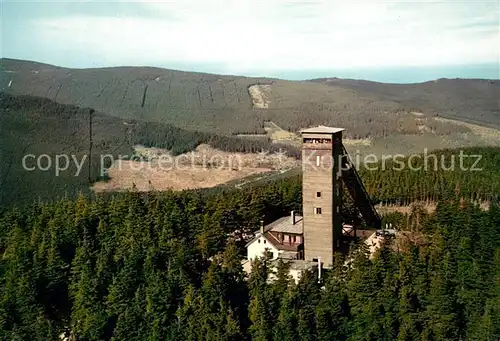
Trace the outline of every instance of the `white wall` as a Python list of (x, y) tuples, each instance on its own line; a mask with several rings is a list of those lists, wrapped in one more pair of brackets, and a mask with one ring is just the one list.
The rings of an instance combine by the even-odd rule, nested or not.
[(247, 248), (247, 259), (250, 260), (264, 256), (264, 253), (267, 247), (268, 251), (273, 252), (273, 258), (271, 259), (277, 259), (278, 257), (278, 249), (276, 248), (261, 235), (259, 235), (258, 239), (254, 240)]
[[(296, 284), (300, 281), (301, 276), (302, 278), (303, 270), (295, 269), (289, 269), (289, 273), (290, 277), (294, 280)], [(272, 270), (272, 271), (269, 275), (268, 280), (269, 282), (273, 282), (277, 278), (275, 274), (277, 271), (277, 267), (273, 267)], [(314, 273), (316, 277), (317, 275), (317, 268), (313, 268), (312, 270)]]

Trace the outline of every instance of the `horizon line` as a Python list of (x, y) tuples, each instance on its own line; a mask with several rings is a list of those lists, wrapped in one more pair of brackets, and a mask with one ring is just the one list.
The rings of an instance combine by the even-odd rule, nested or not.
[[(364, 81), (385, 84), (419, 84), (444, 80), (479, 80), (500, 81), (500, 67), (498, 63), (463, 64), (459, 65), (409, 66), (399, 66), (379, 68), (366, 67), (339, 69), (307, 69), (297, 70), (293, 69), (289, 70), (268, 70), (268, 75), (262, 75), (257, 71), (250, 71), (238, 73), (224, 72), (223, 70), (213, 71), (192, 67), (182, 67), (183, 63), (169, 63), (172, 65), (151, 65), (143, 64), (129, 65), (125, 64), (121, 65), (103, 65), (75, 67), (76, 66), (65, 66), (43, 61), (1, 56), (0, 60), (6, 60), (44, 65), (56, 68), (75, 70), (109, 69), (116, 68), (152, 68), (179, 72), (194, 73), (216, 76), (252, 78), (257, 78), (273, 80), (296, 81), (309, 81), (334, 79)], [(496, 70), (496, 77), (490, 76), (465, 76), (461, 75), (451, 76), (431, 77), (414, 81), (385, 81), (379, 79), (385, 77), (367, 77), (345, 76), (358, 72), (362, 72), (375, 74), (389, 71), (406, 72), (410, 76), (411, 70), (416, 71), (442, 69), (462, 69), (472, 68), (490, 68)], [(300, 73), (317, 74), (312, 77), (296, 77), (291, 75)], [(399, 77), (404, 78), (404, 73)], [(385, 78), (390, 79), (390, 76)]]

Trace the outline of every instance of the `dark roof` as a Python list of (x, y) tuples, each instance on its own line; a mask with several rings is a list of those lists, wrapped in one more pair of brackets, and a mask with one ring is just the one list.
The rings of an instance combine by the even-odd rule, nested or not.
[(298, 245), (297, 244), (291, 245), (287, 243), (282, 243), (270, 232), (272, 231), (268, 231), (264, 233), (264, 237), (275, 247), (279, 250), (290, 251), (297, 251), (298, 247)]

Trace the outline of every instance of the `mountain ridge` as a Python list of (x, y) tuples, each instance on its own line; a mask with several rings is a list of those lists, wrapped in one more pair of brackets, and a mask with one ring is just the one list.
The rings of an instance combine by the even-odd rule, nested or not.
[(483, 81), (489, 81), (494, 83), (500, 81), (500, 77), (495, 79), (489, 78), (467, 77), (446, 77), (432, 78), (425, 81), (417, 82), (385, 82), (367, 79), (334, 76), (316, 77), (312, 77), (301, 79), (288, 79), (283, 77), (265, 76), (251, 76), (239, 75), (235, 73), (224, 74), (215, 72), (210, 72), (191, 70), (184, 70), (167, 67), (143, 65), (127, 65), (111, 66), (89, 67), (68, 67), (34, 60), (3, 57), (5, 58), (0, 58), (0, 67), (3, 62), (12, 63), (31, 63), (35, 65), (46, 66), (57, 69), (80, 70), (118, 69), (135, 69), (139, 68), (150, 69), (164, 70), (177, 72), (227, 77), (235, 77), (257, 79), (280, 80), (294, 82), (319, 82), (327, 80), (334, 80), (351, 81), (373, 83), (379, 84), (402, 85), (412, 85), (425, 84), (443, 80), (460, 80)]
[[(261, 78), (197, 73), (152, 67), (122, 67), (79, 69), (70, 69), (42, 63), (10, 59), (1, 59), (0, 89), (13, 95), (29, 95), (46, 98), (65, 104), (89, 107), (123, 119), (139, 119), (147, 121), (171, 124), (183, 129), (204, 131), (227, 135), (243, 133), (264, 133), (264, 121), (273, 121), (286, 130), (297, 131), (304, 127), (320, 124), (345, 127), (352, 137), (378, 137), (400, 133), (401, 121), (408, 120), (407, 114), (415, 111), (423, 113), (427, 116), (442, 116), (500, 128), (500, 111), (499, 107), (500, 83), (496, 81), (461, 79), (409, 84), (380, 83), (368, 81), (328, 78), (305, 81), (289, 81), (273, 78)], [(265, 108), (256, 108), (248, 88), (254, 85), (268, 85), (266, 98), (270, 104)], [(418, 123), (412, 123), (411, 134), (418, 134)]]

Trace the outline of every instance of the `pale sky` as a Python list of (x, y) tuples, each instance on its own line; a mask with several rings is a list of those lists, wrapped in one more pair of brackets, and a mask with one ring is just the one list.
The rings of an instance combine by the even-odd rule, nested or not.
[(291, 79), (336, 76), (390, 81), (396, 75), (404, 81), (412, 81), (417, 78), (462, 77), (499, 78), (500, 32), (500, 1), (368, 1), (356, 2), (352, 1), (224, 0), (184, 0), (180, 1), (92, 1), (88, 2), (72, 1), (2, 1), (2, 38), (1, 55), (5, 57), (34, 60), (74, 68), (129, 65), (157, 66), (184, 70), (244, 75), (278, 76)]

